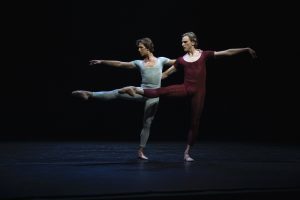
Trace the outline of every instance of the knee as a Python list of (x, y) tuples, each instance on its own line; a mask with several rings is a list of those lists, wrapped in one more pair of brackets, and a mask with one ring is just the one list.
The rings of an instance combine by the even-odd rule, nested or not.
[(150, 128), (151, 124), (152, 124), (153, 118), (148, 118), (148, 119), (144, 121), (144, 127)]

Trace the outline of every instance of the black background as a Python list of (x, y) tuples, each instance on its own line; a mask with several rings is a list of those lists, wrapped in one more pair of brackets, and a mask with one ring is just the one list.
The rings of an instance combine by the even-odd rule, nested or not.
[[(45, 4), (25, 3), (9, 6), (13, 10), (5, 16), (5, 43), (10, 56), (5, 57), (3, 71), (8, 72), (10, 79), (3, 73), (2, 130), (1, 139), (26, 140), (138, 140), (142, 125), (143, 103), (119, 100), (107, 102), (93, 100), (85, 102), (70, 97), (71, 91), (79, 89), (97, 91), (114, 89), (129, 85), (140, 85), (140, 74), (134, 70), (118, 69), (104, 65), (88, 66), (89, 59), (107, 59), (130, 61), (140, 58), (135, 45), (136, 38), (151, 37), (155, 46), (155, 55), (176, 58), (183, 55), (181, 44), (181, 34), (192, 30), (197, 34), (200, 48), (204, 50), (224, 50), (230, 48), (250, 47), (257, 51), (258, 59), (252, 60), (247, 54), (211, 62), (208, 64), (207, 85), (207, 96), (201, 123), (199, 138), (224, 139), (269, 140), (286, 140), (295, 141), (298, 134), (287, 126), (290, 122), (281, 113), (287, 105), (281, 100), (286, 98), (286, 88), (282, 85), (290, 80), (280, 58), (285, 57), (288, 51), (276, 52), (289, 39), (289, 35), (281, 35), (280, 31), (288, 32), (289, 20), (282, 18), (281, 11), (289, 12), (281, 5), (264, 5), (254, 2), (238, 2), (174, 1), (142, 1), (136, 2), (114, 1), (49, 1)], [(185, 99), (161, 99), (158, 112), (152, 126), (151, 140), (185, 140), (188, 127), (188, 104)], [(182, 73), (178, 72), (162, 83), (163, 86), (182, 82)]]

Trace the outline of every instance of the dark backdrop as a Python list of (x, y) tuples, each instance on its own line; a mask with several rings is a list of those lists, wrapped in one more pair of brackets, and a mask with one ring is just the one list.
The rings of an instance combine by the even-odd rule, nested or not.
[[(31, 140), (39, 139), (94, 140), (138, 140), (142, 125), (143, 103), (119, 100), (107, 102), (93, 100), (85, 102), (71, 97), (71, 91), (79, 89), (96, 91), (101, 90), (109, 90), (129, 85), (139, 85), (141, 76), (134, 70), (119, 69), (102, 65), (88, 66), (89, 59), (108, 59), (130, 61), (140, 58), (135, 45), (136, 38), (151, 37), (155, 45), (155, 55), (176, 58), (183, 55), (181, 44), (181, 33), (192, 31), (197, 34), (200, 48), (204, 50), (222, 50), (230, 48), (250, 47), (257, 51), (258, 59), (252, 60), (247, 54), (210, 62), (207, 67), (207, 93), (204, 112), (202, 116), (199, 138), (224, 139), (285, 140), (295, 140), (296, 134), (291, 131), (278, 132), (277, 122), (279, 106), (278, 102), (278, 78), (281, 68), (280, 62), (274, 59), (274, 50), (281, 42), (274, 43), (273, 36), (277, 33), (279, 18), (277, 14), (277, 7), (272, 9), (254, 2), (224, 3), (197, 1), (140, 1), (139, 3), (120, 1), (49, 1), (38, 9), (36, 5), (23, 3), (12, 18), (13, 22), (8, 25), (12, 31), (9, 35), (14, 41), (13, 57), (15, 67), (11, 70), (15, 78), (3, 85), (9, 85), (8, 98), (4, 99), (3, 113), (4, 117), (2, 139)], [(185, 140), (189, 122), (188, 102), (184, 99), (161, 99), (158, 112), (153, 123), (150, 140)], [(182, 82), (182, 73), (178, 72), (163, 82), (163, 86)]]

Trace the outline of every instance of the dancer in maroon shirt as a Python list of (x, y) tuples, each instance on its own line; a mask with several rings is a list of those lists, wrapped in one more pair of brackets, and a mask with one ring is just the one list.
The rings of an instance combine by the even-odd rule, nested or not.
[(206, 90), (205, 84), (206, 82), (206, 60), (213, 58), (217, 58), (225, 56), (231, 56), (239, 54), (248, 52), (252, 57), (252, 58), (256, 58), (256, 52), (250, 48), (240, 48), (230, 49), (222, 51), (205, 51), (197, 49), (197, 37), (193, 32), (189, 32), (182, 35), (182, 44), (183, 48), (186, 53), (184, 56), (180, 57), (176, 60), (175, 64), (163, 73), (162, 79), (167, 77), (178, 69), (183, 67), (184, 73), (184, 84), (174, 85), (168, 86), (155, 89), (144, 89), (137, 87), (132, 87), (132, 86), (123, 88), (121, 92), (127, 93), (133, 96), (137, 93), (149, 98), (162, 97), (188, 97), (191, 102), (191, 122), (189, 131), (188, 136), (188, 141), (187, 146), (184, 152), (184, 161), (193, 161), (194, 159), (190, 157), (189, 152), (191, 147), (195, 142), (199, 127), (199, 122), (200, 118), (203, 108)]

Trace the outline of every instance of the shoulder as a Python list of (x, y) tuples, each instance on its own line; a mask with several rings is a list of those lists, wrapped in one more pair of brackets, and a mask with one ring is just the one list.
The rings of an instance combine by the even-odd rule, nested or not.
[(134, 60), (130, 62), (133, 63), (135, 66), (136, 67), (139, 69), (143, 67), (143, 60)]
[(213, 58), (215, 53), (215, 51), (211, 50), (206, 50), (202, 51), (203, 55), (208, 58)]
[(184, 55), (179, 57), (175, 60), (177, 61), (175, 62), (182, 63), (183, 60), (184, 62), (184, 58), (182, 58), (186, 55)]
[(165, 57), (158, 57), (157, 59), (161, 61), (166, 61), (171, 60), (169, 58)]
[(181, 57), (178, 57), (175, 62), (174, 66), (175, 66), (177, 69), (179, 65), (180, 67), (183, 63), (184, 60), (182, 55)]
[(143, 60), (133, 60), (132, 63), (136, 65), (141, 65), (142, 62), (143, 64)]

